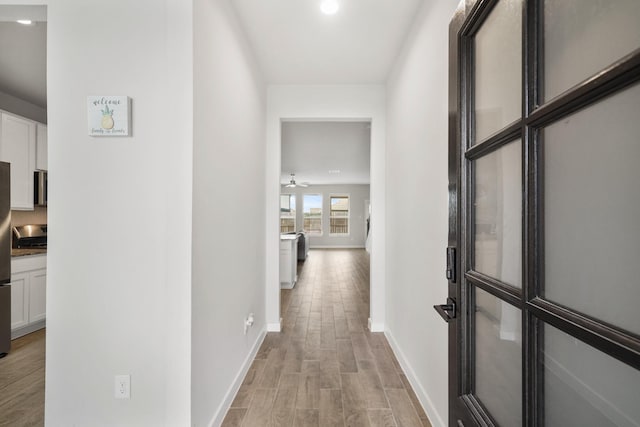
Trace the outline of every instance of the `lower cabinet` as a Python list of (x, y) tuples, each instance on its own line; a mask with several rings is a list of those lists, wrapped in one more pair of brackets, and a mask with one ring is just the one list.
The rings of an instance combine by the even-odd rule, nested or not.
[(294, 287), (297, 280), (297, 261), (298, 257), (297, 253), (298, 237), (294, 235), (286, 235), (280, 239), (280, 262), (279, 266), (280, 278), (280, 288), (291, 289)]
[(45, 327), (46, 309), (46, 255), (35, 255), (31, 256), (19, 257), (12, 259), (11, 293), (11, 334), (13, 339)]
[(29, 322), (29, 277), (28, 273), (15, 273), (11, 275), (11, 328), (12, 332), (20, 328), (27, 326)]

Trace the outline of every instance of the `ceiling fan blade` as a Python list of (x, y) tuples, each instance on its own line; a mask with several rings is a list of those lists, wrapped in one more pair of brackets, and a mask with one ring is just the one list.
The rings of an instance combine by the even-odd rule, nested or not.
[(307, 187), (310, 185), (307, 183), (300, 183), (298, 184), (297, 185), (297, 186), (302, 187)]

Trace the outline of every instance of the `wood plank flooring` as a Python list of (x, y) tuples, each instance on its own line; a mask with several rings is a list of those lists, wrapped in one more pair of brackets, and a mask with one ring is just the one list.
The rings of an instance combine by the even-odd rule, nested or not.
[(369, 257), (365, 250), (311, 250), (306, 261), (298, 265), (299, 279), (294, 289), (281, 291), (282, 333), (268, 333), (223, 422), (223, 426), (261, 427), (270, 426), (307, 427), (354, 426), (388, 427), (431, 427), (429, 421), (383, 334), (369, 332), (367, 326), (369, 314)]
[[(223, 426), (263, 427), (268, 426), (323, 427), (327, 426), (426, 427), (430, 424), (406, 378), (402, 372), (383, 334), (369, 332), (367, 328), (369, 313), (369, 256), (364, 250), (312, 250), (306, 261), (299, 265), (299, 281), (293, 290), (283, 290), (280, 297), (284, 331), (267, 335), (224, 421)], [(22, 427), (44, 426), (45, 329), (12, 341), (12, 351), (0, 361), (0, 426)]]
[(45, 363), (45, 328), (12, 341), (11, 352), (0, 360), (0, 426), (22, 427), (43, 426), (44, 422)]

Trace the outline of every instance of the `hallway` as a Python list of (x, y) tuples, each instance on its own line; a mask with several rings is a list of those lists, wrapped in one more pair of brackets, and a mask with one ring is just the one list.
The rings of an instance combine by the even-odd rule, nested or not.
[(370, 333), (367, 328), (369, 313), (369, 254), (361, 249), (342, 250), (311, 250), (306, 261), (298, 266), (299, 279), (294, 289), (281, 291), (282, 333), (268, 333), (224, 421), (223, 426), (261, 427), (266, 426), (416, 426), (431, 426), (425, 414), (382, 333)]

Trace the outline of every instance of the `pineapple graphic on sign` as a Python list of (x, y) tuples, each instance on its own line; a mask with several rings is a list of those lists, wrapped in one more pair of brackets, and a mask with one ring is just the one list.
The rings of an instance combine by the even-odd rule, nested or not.
[(103, 115), (101, 122), (101, 127), (108, 130), (112, 129), (114, 126), (113, 114), (114, 110), (113, 109), (109, 109), (108, 105), (105, 105), (104, 110), (101, 110), (101, 111)]

